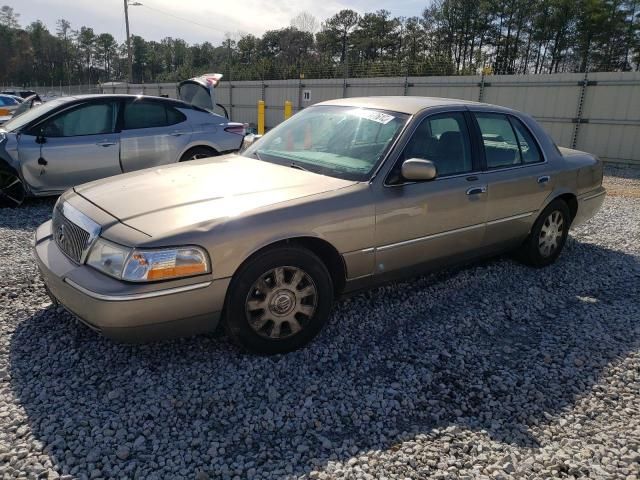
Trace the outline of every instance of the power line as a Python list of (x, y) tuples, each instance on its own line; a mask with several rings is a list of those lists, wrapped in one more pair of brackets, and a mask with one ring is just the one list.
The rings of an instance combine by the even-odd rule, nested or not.
[(182, 17), (176, 15), (157, 8), (148, 6), (146, 3), (140, 3), (135, 6), (141, 6), (148, 9), (162, 14), (194, 25), (214, 31), (220, 33), (222, 32), (218, 29), (209, 25), (202, 24), (186, 18)]

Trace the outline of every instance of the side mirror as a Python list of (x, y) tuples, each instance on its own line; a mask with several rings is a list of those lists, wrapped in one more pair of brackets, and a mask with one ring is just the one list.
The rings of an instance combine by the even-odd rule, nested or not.
[(412, 158), (404, 161), (401, 167), (401, 174), (406, 180), (417, 181), (427, 181), (436, 178), (437, 174), (437, 170), (435, 164), (429, 160), (416, 158)]
[(262, 137), (262, 135), (252, 134), (254, 133), (250, 133), (246, 135), (245, 135), (243, 143), (241, 147), (240, 152), (244, 151), (245, 150), (250, 146), (252, 145)]

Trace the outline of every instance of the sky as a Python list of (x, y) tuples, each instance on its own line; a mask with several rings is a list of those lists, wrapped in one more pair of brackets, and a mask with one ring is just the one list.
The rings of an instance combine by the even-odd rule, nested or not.
[[(288, 26), (292, 17), (301, 12), (312, 13), (320, 22), (344, 8), (350, 8), (360, 13), (386, 8), (395, 16), (420, 16), (429, 0), (232, 0), (221, 1), (201, 0), (138, 0), (144, 5), (129, 7), (129, 15), (131, 34), (139, 35), (148, 40), (160, 40), (167, 36), (184, 39), (189, 43), (200, 43), (207, 41), (217, 45), (223, 41), (226, 33), (233, 35), (250, 33), (258, 36), (269, 30)], [(0, 0), (0, 5), (9, 5), (20, 15), (19, 22), (24, 26), (35, 20), (42, 20), (51, 32), (55, 32), (56, 19), (63, 18), (69, 20), (74, 29), (84, 26), (93, 28), (96, 33), (111, 33), (119, 41), (125, 40), (124, 0)]]

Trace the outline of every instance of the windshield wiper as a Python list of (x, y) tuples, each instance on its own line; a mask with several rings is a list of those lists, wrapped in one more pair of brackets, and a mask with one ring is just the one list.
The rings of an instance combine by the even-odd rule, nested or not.
[(289, 166), (292, 168), (304, 171), (309, 172), (309, 170), (295, 163), (291, 163)]

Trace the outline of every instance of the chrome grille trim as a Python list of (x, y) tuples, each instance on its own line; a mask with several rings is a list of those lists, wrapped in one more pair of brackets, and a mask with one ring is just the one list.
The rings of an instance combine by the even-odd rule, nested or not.
[(84, 263), (91, 246), (101, 231), (100, 226), (84, 214), (74, 207), (64, 201), (61, 205), (57, 205), (54, 209), (52, 221), (52, 229), (54, 240), (58, 247), (70, 258), (77, 263)]

